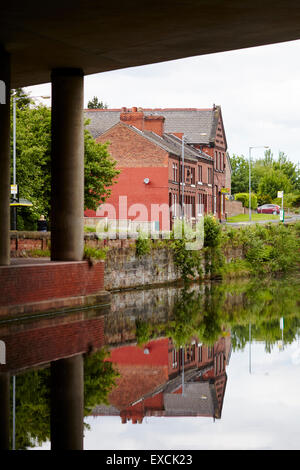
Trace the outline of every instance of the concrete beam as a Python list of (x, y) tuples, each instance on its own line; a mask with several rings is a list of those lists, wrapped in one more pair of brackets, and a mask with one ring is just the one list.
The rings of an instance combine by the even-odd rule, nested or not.
[(79, 69), (58, 69), (52, 71), (52, 143), (51, 164), (52, 168), (51, 207), (51, 259), (62, 261), (82, 261), (84, 241), (83, 221), (84, 201), (84, 137), (83, 114), (83, 72)]
[(10, 56), (0, 48), (0, 265), (10, 265), (10, 204), (9, 206), (10, 200)]

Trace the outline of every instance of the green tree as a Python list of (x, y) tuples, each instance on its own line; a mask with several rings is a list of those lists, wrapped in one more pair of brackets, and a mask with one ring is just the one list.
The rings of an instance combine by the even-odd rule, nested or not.
[(107, 104), (104, 104), (104, 102), (99, 100), (95, 95), (92, 100), (88, 101), (88, 108), (91, 109), (106, 109), (108, 108)]
[(279, 152), (278, 160), (274, 162), (273, 167), (275, 170), (279, 170), (281, 171), (288, 177), (293, 188), (297, 188), (297, 183), (299, 179), (299, 172), (297, 169), (297, 165), (287, 159), (289, 158), (283, 153), (285, 152)]
[[(31, 96), (22, 89), (24, 88), (16, 88), (18, 89), (11, 90), (11, 98), (15, 97), (16, 99), (16, 108), (20, 109), (24, 109), (29, 107), (30, 104), (34, 103), (34, 100), (30, 97)], [(11, 100), (11, 107), (12, 109), (13, 100)]]
[[(91, 209), (96, 210), (100, 202), (104, 203), (111, 193), (111, 186), (116, 182), (116, 178), (120, 171), (115, 169), (116, 163), (111, 157), (108, 151), (109, 143), (97, 143), (92, 136), (89, 131), (85, 129), (85, 136), (84, 140), (85, 144), (85, 188), (84, 201), (85, 209)], [(89, 124), (87, 120), (86, 125)]]
[(264, 175), (261, 179), (258, 186), (258, 203), (261, 204), (268, 203), (277, 197), (277, 191), (283, 191), (286, 193), (290, 192), (292, 185), (289, 179), (283, 171), (272, 169)]
[(230, 158), (231, 165), (232, 169), (231, 182), (231, 190), (233, 194), (247, 192), (249, 188), (249, 163), (247, 159), (242, 155), (240, 156), (233, 154)]

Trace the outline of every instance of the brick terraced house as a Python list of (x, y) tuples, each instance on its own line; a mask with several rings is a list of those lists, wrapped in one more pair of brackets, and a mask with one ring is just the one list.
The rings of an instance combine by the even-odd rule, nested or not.
[[(113, 186), (111, 196), (97, 212), (85, 211), (85, 217), (106, 217), (111, 220), (122, 220), (149, 221), (156, 229), (169, 230), (174, 218), (180, 216), (184, 191), (184, 212), (186, 217), (195, 221), (202, 213), (214, 213), (220, 220), (225, 218), (225, 202), (224, 189), (226, 185), (226, 157), (227, 145), (220, 106), (209, 109), (184, 108), (180, 109), (103, 109), (90, 109), (85, 111), (85, 117), (90, 120), (88, 128), (98, 143), (110, 141), (109, 152), (117, 162), (117, 168), (121, 171), (117, 183)], [(182, 154), (184, 154), (184, 189), (182, 183)], [(184, 145), (181, 144), (184, 135)]]

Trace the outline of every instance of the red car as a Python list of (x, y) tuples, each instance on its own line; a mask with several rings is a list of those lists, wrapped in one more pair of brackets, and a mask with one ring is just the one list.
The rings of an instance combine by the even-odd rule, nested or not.
[(263, 205), (258, 207), (257, 209), (257, 213), (272, 214), (280, 214), (280, 206), (273, 204), (265, 204)]

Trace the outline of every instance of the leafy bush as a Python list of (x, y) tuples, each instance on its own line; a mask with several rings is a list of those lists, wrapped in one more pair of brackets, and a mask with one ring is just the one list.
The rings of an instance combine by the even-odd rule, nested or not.
[(145, 235), (141, 233), (139, 233), (139, 235), (136, 241), (135, 248), (136, 246), (136, 255), (139, 257), (143, 256), (150, 253), (151, 249), (151, 240)]
[[(234, 195), (235, 199), (236, 200), (242, 202), (243, 206), (247, 208), (249, 208), (249, 193), (238, 193)], [(258, 204), (257, 196), (253, 193), (251, 193), (251, 209), (256, 209)]]
[(251, 267), (254, 272), (283, 272), (296, 267), (300, 260), (299, 254), (300, 240), (297, 235), (296, 230), (291, 227), (286, 227), (281, 224), (271, 224), (264, 227), (257, 224), (256, 226), (247, 228), (247, 233), (245, 230), (243, 242), (246, 260), (249, 262)]
[(221, 226), (217, 220), (212, 216), (208, 216), (210, 215), (204, 217), (204, 246), (207, 247), (214, 247), (218, 245), (219, 245), (221, 236)]
[(100, 260), (98, 259), (104, 260), (106, 257), (107, 248), (96, 248), (86, 245), (84, 247), (84, 259), (88, 259), (89, 260), (93, 259)]

